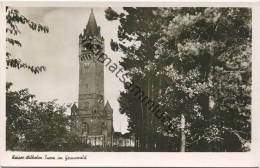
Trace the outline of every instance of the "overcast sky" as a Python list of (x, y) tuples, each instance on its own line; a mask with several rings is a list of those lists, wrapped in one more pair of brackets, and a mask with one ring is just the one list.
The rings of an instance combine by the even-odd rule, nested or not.
[[(73, 103), (78, 101), (78, 70), (79, 66), (78, 59), (78, 35), (82, 32), (88, 21), (90, 12), (90, 8), (52, 8), (40, 8), (33, 7), (29, 8), (17, 8), (20, 12), (22, 14), (34, 21), (40, 23), (49, 27), (50, 31), (48, 34), (39, 33), (31, 30), (26, 26), (19, 26), (22, 34), (17, 37), (21, 42), (23, 46), (21, 48), (15, 47), (10, 48), (11, 52), (13, 56), (22, 58), (26, 63), (34, 65), (45, 65), (48, 70), (37, 75), (33, 74), (27, 70), (8, 69), (7, 74), (7, 81), (10, 81), (14, 83), (13, 90), (29, 88), (30, 93), (35, 94), (37, 99), (41, 101), (49, 101), (54, 99), (58, 99), (58, 103), (63, 104)], [(119, 105), (117, 100), (119, 96), (120, 90), (123, 90), (123, 86), (119, 79), (105, 67), (105, 96), (105, 100), (109, 100), (110, 103), (114, 111), (114, 127), (115, 131), (126, 132), (127, 126), (127, 118), (119, 113)], [(117, 63), (121, 59), (122, 54), (113, 52), (110, 47), (110, 39), (117, 39), (117, 32), (118, 22), (110, 22), (105, 19), (104, 8), (93, 8), (95, 17), (98, 25), (101, 27), (101, 33), (105, 40), (105, 53)]]

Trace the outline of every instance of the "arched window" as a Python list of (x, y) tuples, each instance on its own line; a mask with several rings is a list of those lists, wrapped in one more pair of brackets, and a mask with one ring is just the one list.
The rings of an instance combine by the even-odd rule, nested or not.
[(97, 111), (96, 107), (94, 107), (92, 112), (94, 116), (95, 115), (97, 114)]
[(86, 110), (89, 110), (89, 102), (87, 101), (83, 104), (84, 106), (82, 107)]
[(91, 43), (87, 43), (84, 45), (84, 49), (86, 50), (90, 50), (94, 47), (93, 46)]
[(106, 123), (104, 121), (102, 124), (102, 128), (106, 128)]
[(101, 126), (101, 131), (103, 134), (106, 129), (106, 123), (104, 121)]
[(84, 136), (88, 135), (89, 131), (88, 125), (85, 121), (82, 126), (82, 135)]

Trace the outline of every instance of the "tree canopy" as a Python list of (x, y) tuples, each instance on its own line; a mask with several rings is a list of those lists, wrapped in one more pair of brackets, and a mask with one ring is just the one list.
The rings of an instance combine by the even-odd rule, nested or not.
[[(29, 19), (23, 15), (16, 9), (11, 7), (6, 7), (6, 42), (11, 45), (13, 46), (22, 47), (22, 45), (20, 41), (16, 38), (21, 32), (19, 28), (19, 25), (28, 25), (29, 28), (33, 31), (34, 31), (46, 33), (50, 32), (48, 27), (35, 22)], [(46, 70), (46, 66), (40, 66), (30, 65), (25, 62), (22, 60), (13, 56), (12, 55), (8, 50), (6, 53), (6, 61), (7, 67), (20, 69), (22, 68), (30, 70), (32, 73), (36, 74)]]
[[(8, 82), (6, 84), (6, 150), (29, 151), (57, 151), (68, 150), (66, 151), (75, 150), (79, 145), (79, 138), (76, 136), (71, 134), (70, 129), (72, 122), (71, 116), (66, 115), (67, 106), (59, 105), (55, 100), (44, 102), (37, 101), (35, 95), (30, 94), (28, 89), (23, 89), (16, 91), (11, 90), (12, 83)], [(24, 16), (16, 9), (7, 6), (6, 11), (6, 19), (7, 25), (6, 30), (7, 36), (6, 41), (10, 46), (22, 47), (21, 42), (15, 38), (21, 34), (19, 27), (21, 25), (26, 25), (33, 31), (47, 33), (49, 32), (49, 28), (33, 21)], [(31, 71), (32, 73), (37, 74), (46, 70), (46, 66), (40, 66), (30, 65), (15, 57), (8, 51), (6, 53), (6, 58), (7, 68), (15, 68), (19, 69), (23, 68)]]
[(72, 122), (70, 115), (66, 115), (66, 111), (67, 107), (62, 105), (57, 104), (55, 100), (46, 102), (36, 101), (35, 96), (29, 93), (28, 89), (24, 89), (17, 91), (12, 91), (11, 88), (12, 84), (8, 83), (7, 85), (6, 100), (6, 118), (7, 116), (6, 124), (7, 136), (6, 134), (7, 150), (28, 151), (58, 151), (75, 150), (79, 145), (79, 138), (76, 136), (71, 134), (70, 129)]
[(127, 90), (121, 93), (119, 100), (120, 104), (120, 111), (129, 117), (129, 130), (137, 135), (137, 143), (141, 143), (141, 150), (157, 150), (160, 139), (154, 137), (170, 138), (168, 144), (172, 147), (172, 151), (180, 150), (189, 151), (248, 151), (251, 138), (251, 60), (252, 50), (251, 9), (246, 8), (139, 8), (124, 8), (124, 12), (119, 14), (111, 8), (106, 9), (106, 16), (108, 20), (119, 20), (118, 34), (119, 42), (111, 41), (111, 48), (115, 51), (123, 52), (125, 56), (120, 63), (128, 73), (133, 83), (140, 83), (147, 96), (160, 104), (162, 110), (172, 117), (173, 130), (165, 134), (157, 130), (161, 127), (148, 109), (142, 106), (142, 103)]

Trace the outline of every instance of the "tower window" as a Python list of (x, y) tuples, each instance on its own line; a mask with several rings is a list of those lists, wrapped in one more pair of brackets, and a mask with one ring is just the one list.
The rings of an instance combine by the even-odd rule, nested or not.
[(84, 122), (83, 125), (82, 129), (82, 133), (83, 135), (87, 135), (88, 133), (88, 126), (86, 122)]
[(97, 118), (96, 113), (97, 115), (97, 111), (95, 107), (92, 111), (92, 118)]
[(106, 123), (104, 121), (102, 124), (103, 129), (104, 128), (106, 128)]
[(106, 130), (106, 123), (104, 121), (101, 126), (101, 132), (104, 133), (102, 132)]
[(87, 123), (85, 121), (83, 124), (83, 129), (86, 130), (87, 128)]
[(89, 102), (86, 101), (84, 104), (84, 108), (85, 110), (89, 110)]
[(94, 46), (90, 43), (86, 43), (84, 47), (85, 50), (91, 50), (93, 47)]

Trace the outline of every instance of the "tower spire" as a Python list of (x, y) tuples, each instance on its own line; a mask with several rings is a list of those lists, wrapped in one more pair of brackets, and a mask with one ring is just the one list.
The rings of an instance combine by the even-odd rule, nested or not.
[(92, 36), (99, 35), (99, 29), (97, 25), (93, 10), (91, 7), (91, 12), (89, 18), (86, 28), (86, 35), (88, 36)]

